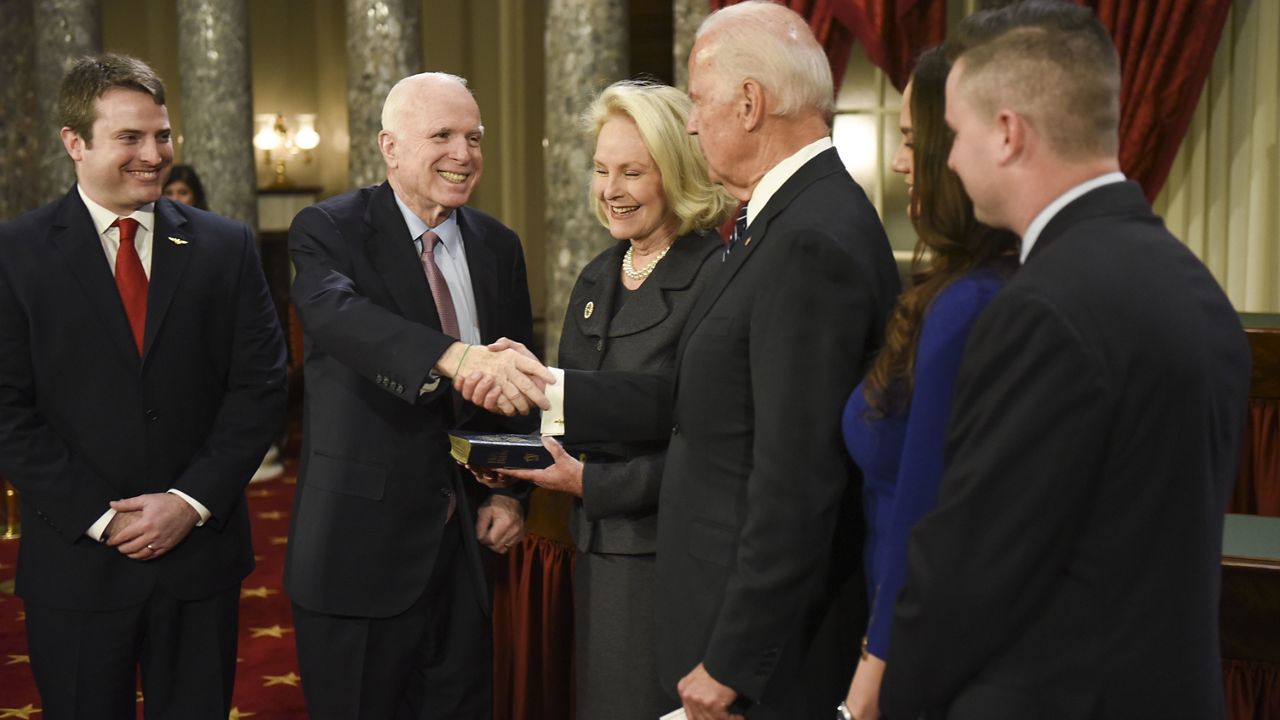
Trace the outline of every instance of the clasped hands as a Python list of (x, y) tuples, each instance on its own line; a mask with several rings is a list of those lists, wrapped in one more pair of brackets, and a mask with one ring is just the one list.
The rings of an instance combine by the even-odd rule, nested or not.
[(184, 540), (201, 518), (193, 507), (179, 496), (171, 493), (152, 493), (110, 502), (110, 506), (116, 513), (106, 527), (106, 543), (133, 560), (152, 560), (170, 551)]
[(522, 343), (503, 338), (485, 347), (454, 343), (438, 360), (435, 367), (437, 373), (452, 380), (455, 389), (463, 399), (487, 410), (508, 416), (527, 415), (535, 406), (544, 410), (551, 409), (545, 394), (545, 387), (555, 383), (555, 377)]

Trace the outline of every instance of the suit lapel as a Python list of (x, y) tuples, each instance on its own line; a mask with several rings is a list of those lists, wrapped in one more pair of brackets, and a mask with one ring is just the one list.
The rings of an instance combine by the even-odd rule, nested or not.
[(139, 357), (132, 333), (98, 234), (87, 209), (79, 197), (78, 190), (73, 188), (60, 205), (51, 228), (49, 239), (62, 255), (69, 269), (88, 299), (90, 307), (101, 317), (112, 344), (131, 362), (138, 363)]
[(746, 239), (727, 256), (722, 269), (712, 280), (695, 305), (682, 333), (677, 353), (677, 367), (682, 358), (685, 347), (690, 337), (741, 268), (767, 239), (770, 224), (801, 192), (817, 181), (835, 172), (846, 172), (835, 149), (831, 148), (817, 155), (806, 163), (789, 178), (769, 200), (767, 204), (746, 229)]
[[(583, 271), (579, 279), (580, 292), (570, 298), (571, 304), (566, 313), (577, 326), (581, 335), (593, 341), (593, 347), (609, 334), (609, 326), (614, 314), (613, 302), (618, 292), (621, 259), (629, 242), (624, 241), (613, 246), (602, 262), (589, 264)], [(584, 354), (591, 359), (594, 366), (582, 368), (588, 370), (598, 369), (605, 353)], [(592, 305), (589, 316), (587, 310), (588, 302)]]
[(200, 239), (193, 236), (186, 216), (180, 212), (175, 203), (165, 198), (156, 201), (155, 224), (152, 235), (152, 250), (151, 271), (148, 287), (147, 312), (144, 336), (143, 358), (148, 355), (174, 297), (179, 288), (190, 257)]
[[(690, 286), (706, 258), (705, 248), (700, 235), (690, 234), (678, 238), (647, 280), (613, 316), (606, 331), (609, 337), (619, 337), (638, 333), (662, 323), (671, 312), (672, 307), (668, 292), (685, 289)], [(620, 283), (616, 262), (612, 276), (615, 283)]]
[(441, 325), (419, 257), (415, 254), (415, 248), (390, 186), (385, 182), (375, 190), (364, 219), (375, 231), (367, 240), (366, 254), (374, 268), (381, 277), (397, 307), (405, 318), (440, 329)]

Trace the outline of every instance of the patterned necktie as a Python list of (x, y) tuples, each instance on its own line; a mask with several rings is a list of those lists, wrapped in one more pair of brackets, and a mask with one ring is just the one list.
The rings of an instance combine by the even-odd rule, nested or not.
[(722, 261), (726, 260), (728, 256), (733, 249), (742, 239), (746, 235), (747, 219), (747, 206), (743, 205), (739, 215), (736, 220), (728, 242), (726, 245)]
[(140, 355), (142, 354), (146, 321), (148, 281), (135, 245), (135, 239), (139, 223), (134, 218), (118, 218), (113, 225), (118, 228), (120, 243), (116, 258), (115, 271), (116, 284)]
[(441, 323), (442, 332), (447, 335), (456, 339), (461, 339), (455, 308), (448, 284), (438, 266), (434, 254), (435, 246), (442, 241), (434, 231), (428, 231), (421, 236), (422, 248), (421, 261)]

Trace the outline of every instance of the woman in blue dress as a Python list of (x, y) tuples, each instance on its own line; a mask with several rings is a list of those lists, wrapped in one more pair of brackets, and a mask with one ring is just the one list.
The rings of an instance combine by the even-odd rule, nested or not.
[(1017, 237), (976, 222), (972, 204), (958, 178), (947, 166), (952, 136), (944, 120), (944, 89), (950, 65), (941, 47), (924, 52), (903, 95), (900, 119), (902, 139), (891, 166), (907, 180), (911, 218), (918, 235), (910, 288), (902, 294), (888, 325), (885, 344), (864, 379), (847, 401), (842, 428), (847, 448), (864, 474), (864, 504), (867, 522), (866, 563), (871, 616), (860, 660), (843, 711), (857, 720), (878, 718), (878, 691), (885, 667), (895, 598), (906, 580), (907, 536), (913, 524), (936, 505), (937, 488), (943, 471), (944, 444), (955, 379), (969, 330), (988, 302), (997, 294), (1016, 265)]

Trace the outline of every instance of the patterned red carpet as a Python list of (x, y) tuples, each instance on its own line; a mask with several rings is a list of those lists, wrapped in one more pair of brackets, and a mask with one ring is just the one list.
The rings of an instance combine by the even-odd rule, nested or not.
[[(280, 479), (254, 483), (248, 490), (257, 567), (242, 585), (238, 668), (231, 720), (248, 717), (257, 720), (290, 720), (306, 718), (297, 667), (290, 606), (281, 586), (290, 510), (294, 491), (296, 461), (286, 460), (286, 474)], [(18, 540), (0, 540), (0, 718), (41, 719), (41, 705), (29, 668), (24, 629), (23, 602), (12, 594)]]

